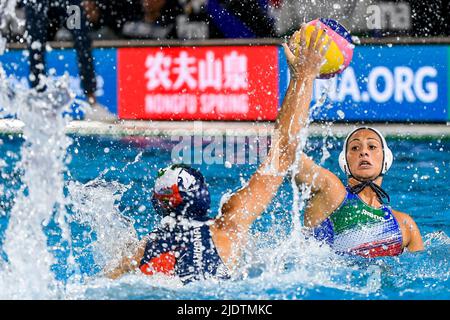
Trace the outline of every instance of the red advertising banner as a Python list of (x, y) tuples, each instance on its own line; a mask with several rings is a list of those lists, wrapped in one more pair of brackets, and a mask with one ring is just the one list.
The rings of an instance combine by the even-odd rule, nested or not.
[(120, 119), (184, 120), (274, 120), (277, 114), (279, 90), (278, 85), (278, 52), (276, 46), (216, 46), (212, 47), (130, 48), (118, 48), (118, 113)]

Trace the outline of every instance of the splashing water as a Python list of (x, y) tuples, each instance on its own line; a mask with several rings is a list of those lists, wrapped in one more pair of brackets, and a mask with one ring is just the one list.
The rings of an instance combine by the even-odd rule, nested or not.
[(137, 235), (134, 226), (134, 221), (123, 216), (118, 209), (116, 202), (121, 200), (123, 193), (128, 190), (129, 186), (125, 186), (117, 182), (106, 182), (101, 176), (85, 184), (74, 181), (69, 182), (68, 186), (70, 202), (74, 213), (71, 220), (89, 227), (95, 235), (96, 240), (91, 243), (92, 247), (95, 264), (99, 267), (105, 270), (111, 269), (122, 257), (130, 255), (134, 253), (134, 248), (138, 241)]
[(20, 179), (23, 184), (15, 196), (14, 204), (11, 210), (3, 248), (8, 260), (1, 263), (0, 284), (1, 290), (0, 297), (20, 299), (52, 298), (57, 297), (59, 284), (55, 281), (54, 276), (50, 269), (54, 259), (47, 245), (47, 239), (43, 230), (53, 219), (61, 230), (62, 240), (69, 243), (69, 251), (71, 238), (70, 231), (66, 222), (65, 200), (63, 192), (66, 148), (73, 142), (64, 132), (69, 119), (62, 116), (63, 112), (67, 111), (73, 100), (73, 96), (68, 89), (68, 77), (52, 82), (46, 81), (47, 90), (42, 94), (22, 86), (16, 81), (7, 77), (0, 63), (0, 104), (2, 108), (0, 116), (15, 114), (24, 124), (23, 133), (24, 143), (21, 149), (21, 158), (14, 170), (20, 173)]

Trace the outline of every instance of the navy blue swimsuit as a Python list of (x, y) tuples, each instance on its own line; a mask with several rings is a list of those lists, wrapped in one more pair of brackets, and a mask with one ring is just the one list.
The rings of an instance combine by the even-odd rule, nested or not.
[(229, 275), (227, 267), (225, 266), (218, 253), (212, 239), (209, 227), (205, 222), (195, 222), (187, 225), (165, 226), (157, 229), (150, 233), (143, 257), (140, 264), (140, 270), (144, 273), (150, 275), (157, 273), (162, 273), (179, 277), (183, 283), (187, 283), (196, 280), (211, 278), (228, 279)]

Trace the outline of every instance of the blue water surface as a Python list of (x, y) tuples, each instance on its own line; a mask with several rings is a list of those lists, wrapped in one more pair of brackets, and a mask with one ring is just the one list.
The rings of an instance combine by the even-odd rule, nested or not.
[[(393, 138), (388, 140), (395, 157), (394, 164), (384, 179), (383, 186), (390, 194), (393, 207), (412, 216), (419, 227), (426, 244), (426, 251), (417, 254), (406, 253), (399, 257), (369, 260), (357, 259), (348, 263), (357, 267), (353, 278), (348, 271), (341, 275), (337, 274), (332, 285), (300, 280), (303, 271), (294, 270), (278, 276), (262, 277), (255, 276), (218, 285), (206, 282), (195, 283), (178, 288), (151, 286), (139, 278), (122, 284), (103, 286), (87, 289), (86, 298), (153, 299), (225, 299), (233, 298), (266, 299), (449, 299), (450, 205), (450, 139), (431, 139)], [(116, 181), (129, 187), (118, 204), (123, 215), (133, 219), (135, 228), (140, 237), (149, 232), (160, 219), (154, 212), (150, 202), (150, 196), (157, 170), (172, 163), (171, 152), (176, 142), (160, 137), (119, 137), (73, 136), (74, 141), (68, 150), (66, 180), (85, 183), (98, 177), (106, 169), (110, 169), (104, 176), (105, 181)], [(15, 191), (20, 187), (20, 172), (15, 172), (14, 167), (20, 157), (20, 148), (23, 142), (19, 136), (1, 136), (0, 155), (5, 162), (2, 168), (1, 183), (4, 189), (1, 195), (0, 234), (0, 246), (3, 242)], [(212, 204), (211, 217), (217, 212), (222, 195), (238, 188), (249, 178), (258, 164), (192, 164), (201, 170), (205, 176), (210, 188)], [(253, 226), (253, 233), (263, 234), (270, 232), (271, 228), (280, 226), (289, 234), (292, 222), (293, 191), (290, 182), (286, 181), (280, 189), (272, 204)], [(87, 279), (96, 277), (101, 268), (95, 262), (89, 245), (96, 237), (88, 232), (90, 227), (73, 222), (71, 226), (74, 254), (81, 275)], [(74, 271), (67, 268), (67, 242), (51, 250), (59, 262), (52, 267), (58, 280), (64, 282), (73, 275)], [(328, 138), (328, 151), (332, 155), (322, 164), (344, 180), (337, 161), (342, 140)], [(374, 267), (380, 270), (380, 282), (375, 290), (351, 290), (358, 287), (367, 287), (369, 279), (357, 271)], [(318, 163), (321, 159), (323, 142), (321, 138), (311, 138), (307, 146), (308, 152)], [(45, 228), (50, 247), (61, 242), (60, 230), (54, 222)], [(122, 170), (128, 164), (133, 162), (139, 153), (143, 153), (140, 160)], [(6, 255), (0, 247), (2, 258), (7, 259)]]

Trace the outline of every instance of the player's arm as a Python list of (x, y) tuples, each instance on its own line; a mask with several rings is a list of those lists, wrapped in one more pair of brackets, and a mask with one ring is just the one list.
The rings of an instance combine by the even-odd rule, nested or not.
[(403, 246), (407, 248), (411, 252), (419, 251), (424, 250), (424, 246), (420, 231), (417, 225), (413, 219), (408, 214), (396, 211), (393, 211), (393, 213), (402, 230), (403, 240)]
[(299, 162), (298, 171), (295, 177), (296, 184), (305, 184), (311, 188), (311, 196), (305, 211), (304, 220), (305, 227), (315, 227), (321, 222), (341, 204), (345, 198), (346, 194), (346, 188), (338, 177), (330, 171), (318, 165), (310, 158), (303, 154)]
[(137, 248), (135, 249), (135, 253), (129, 256), (124, 256), (119, 262), (113, 269), (107, 270), (105, 272), (106, 277), (113, 279), (116, 279), (123, 275), (123, 274), (137, 270), (142, 259), (144, 255), (146, 246), (148, 241), (148, 237), (144, 237), (138, 244)]
[[(221, 211), (221, 217), (216, 220), (215, 227), (230, 233), (235, 232), (239, 234), (248, 230), (253, 222), (266, 208), (276, 193), (284, 177), (294, 161), (299, 139), (300, 131), (307, 123), (312, 95), (313, 82), (317, 75), (324, 60), (324, 57), (329, 45), (324, 33), (318, 37), (318, 27), (313, 31), (309, 48), (306, 44), (305, 27), (300, 30), (300, 54), (296, 57), (285, 43), (283, 46), (291, 72), (291, 80), (275, 125), (275, 139), (272, 139), (272, 145), (267, 158), (253, 175), (245, 186), (232, 195), (223, 205)], [(296, 39), (295, 34), (291, 39)]]

